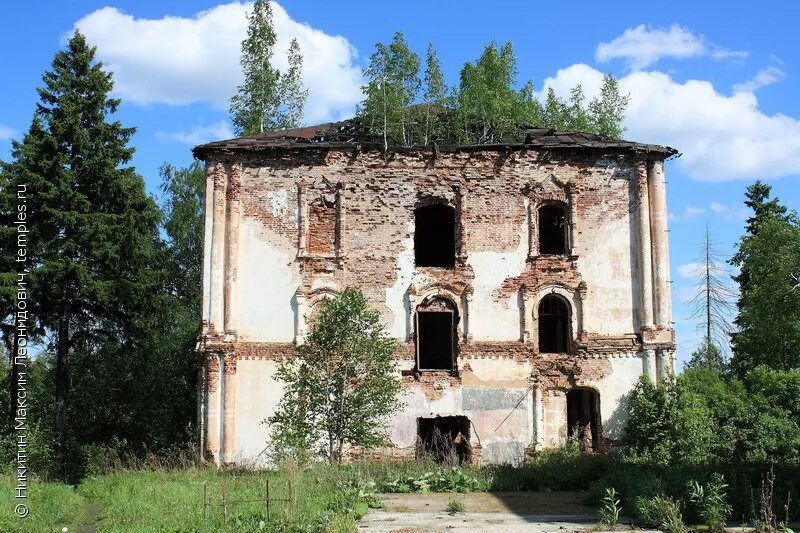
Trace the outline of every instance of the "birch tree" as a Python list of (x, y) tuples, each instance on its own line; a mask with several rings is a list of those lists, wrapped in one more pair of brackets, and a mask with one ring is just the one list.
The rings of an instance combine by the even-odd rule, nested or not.
[(242, 42), (240, 62), (244, 79), (230, 102), (230, 113), (235, 133), (244, 136), (300, 126), (307, 94), (303, 88), (301, 80), (302, 66), (302, 57), (299, 45), (296, 39), (292, 41), (288, 51), (288, 72), (282, 73), (272, 65), (272, 60), (277, 38), (274, 28), (270, 0), (255, 0), (252, 11), (247, 14), (248, 23), (247, 36)]
[(340, 463), (350, 445), (369, 448), (386, 443), (386, 418), (400, 407), (399, 395), (402, 388), (395, 371), (394, 352), (397, 342), (387, 335), (380, 321), (379, 312), (369, 308), (362, 291), (349, 287), (339, 296), (324, 303), (318, 315), (312, 322), (309, 335), (297, 348), (297, 355), (279, 361), (277, 376), (284, 384), (284, 394), (274, 415), (268, 419), (276, 452), (301, 458), (319, 454), (331, 463)]

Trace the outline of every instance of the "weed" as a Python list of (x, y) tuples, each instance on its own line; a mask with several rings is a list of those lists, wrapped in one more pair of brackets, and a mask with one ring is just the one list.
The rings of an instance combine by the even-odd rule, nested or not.
[(616, 491), (613, 487), (606, 489), (599, 512), (602, 524), (609, 526), (614, 526), (618, 523), (620, 511), (620, 502)]
[(451, 498), (448, 502), (445, 510), (452, 515), (459, 513), (464, 513), (466, 508), (465, 509), (465, 504), (463, 500), (459, 498)]
[(719, 532), (724, 531), (725, 523), (733, 510), (726, 500), (726, 490), (728, 485), (724, 483), (722, 476), (718, 474), (714, 474), (709, 482), (705, 484), (701, 484), (693, 480), (688, 483), (689, 499), (698, 515), (709, 528), (713, 532)]
[(387, 492), (408, 493), (414, 492), (418, 493), (437, 492), (454, 492), (465, 493), (482, 490), (486, 488), (479, 478), (459, 467), (431, 470), (418, 475), (410, 475), (400, 476), (384, 484), (382, 488)]
[(638, 517), (644, 524), (661, 528), (668, 533), (686, 533), (687, 529), (684, 523), (679, 502), (675, 502), (672, 498), (666, 497), (660, 495), (647, 498), (643, 497), (636, 498), (636, 509)]

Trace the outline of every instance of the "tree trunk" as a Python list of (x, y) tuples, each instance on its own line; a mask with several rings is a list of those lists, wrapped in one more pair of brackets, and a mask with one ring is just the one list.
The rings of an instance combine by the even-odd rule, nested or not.
[(56, 402), (55, 425), (55, 438), (54, 455), (57, 466), (63, 474), (65, 482), (68, 482), (67, 459), (67, 446), (66, 442), (67, 430), (67, 404), (69, 384), (68, 362), (69, 344), (69, 314), (64, 314), (59, 320), (56, 344)]
[(19, 370), (15, 363), (15, 359), (18, 353), (19, 345), (19, 336), (17, 335), (18, 319), (18, 315), (15, 308), (14, 313), (13, 328), (7, 337), (7, 344), (9, 345), (10, 377), (9, 387), (10, 403), (10, 419), (13, 423), (16, 417), (17, 398)]

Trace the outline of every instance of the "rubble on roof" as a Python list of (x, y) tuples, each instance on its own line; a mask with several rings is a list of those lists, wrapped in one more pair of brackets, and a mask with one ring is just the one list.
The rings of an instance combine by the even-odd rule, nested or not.
[[(336, 122), (273, 132), (266, 132), (256, 135), (212, 142), (196, 146), (192, 151), (196, 158), (204, 160), (208, 154), (215, 152), (230, 152), (255, 151), (267, 149), (308, 148), (341, 148), (358, 146), (364, 148), (383, 148), (383, 138), (379, 135), (373, 133), (357, 118)], [(558, 131), (551, 129), (520, 125), (516, 134), (499, 143), (475, 145), (440, 145), (436, 148), (443, 151), (454, 150), (521, 148), (542, 149), (597, 149), (641, 152), (658, 155), (664, 158), (670, 157), (679, 153), (674, 148), (651, 144), (646, 144), (605, 137), (596, 134), (571, 131)], [(421, 146), (409, 147), (389, 146), (390, 150), (402, 151), (426, 148)]]

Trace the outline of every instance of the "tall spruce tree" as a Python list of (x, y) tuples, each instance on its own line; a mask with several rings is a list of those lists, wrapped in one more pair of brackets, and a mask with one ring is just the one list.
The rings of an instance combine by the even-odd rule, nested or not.
[(76, 31), (65, 49), (56, 53), (50, 70), (43, 74), (43, 87), (38, 89), (40, 99), (30, 128), (23, 140), (12, 144), (12, 162), (2, 164), (2, 190), (14, 192), (19, 184), (25, 184), (29, 191), (31, 273), (30, 288), (33, 294), (31, 314), (49, 334), (56, 360), (55, 383), (56, 398), (54, 455), (62, 472), (67, 476), (68, 402), (70, 395), (70, 361), (73, 356), (83, 357), (96, 352), (108, 340), (123, 342), (136, 335), (135, 318), (151, 306), (150, 297), (157, 289), (157, 277), (153, 269), (157, 257), (159, 212), (155, 203), (145, 192), (144, 182), (129, 164), (134, 150), (127, 144), (135, 130), (109, 120), (120, 104), (119, 100), (108, 97), (113, 85), (111, 77), (95, 59), (95, 48), (89, 46), (83, 35)]
[(760, 364), (778, 370), (800, 369), (800, 290), (796, 287), (800, 276), (800, 223), (795, 213), (790, 211), (775, 198), (770, 198), (771, 187), (759, 181), (747, 188), (745, 204), (753, 210), (753, 216), (747, 220), (747, 229), (731, 262), (740, 269), (739, 274), (733, 278), (739, 283), (740, 295), (737, 303), (738, 313), (735, 323), (738, 329), (732, 336), (733, 354), (731, 365), (736, 373), (743, 376)]

